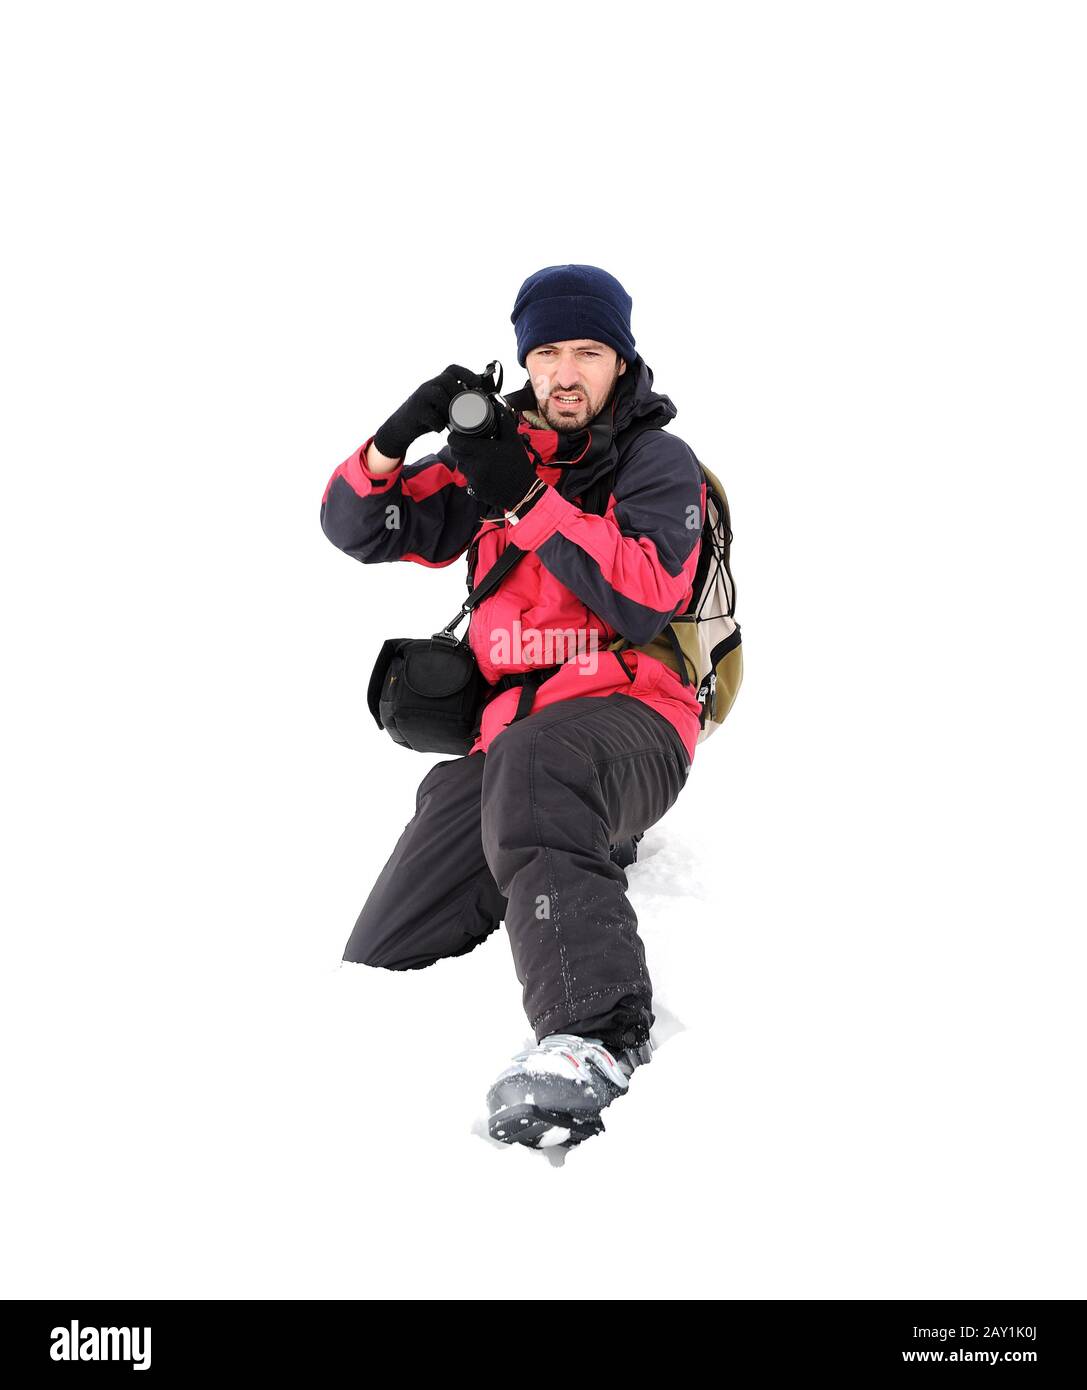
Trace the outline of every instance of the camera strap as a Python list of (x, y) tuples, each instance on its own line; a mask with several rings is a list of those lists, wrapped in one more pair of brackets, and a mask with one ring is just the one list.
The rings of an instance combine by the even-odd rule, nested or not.
[(506, 546), (499, 558), (466, 599), (455, 617), (442, 629), (433, 635), (452, 637), (455, 629), (472, 610), (497, 587), (509, 572), (528, 552), (507, 541)]

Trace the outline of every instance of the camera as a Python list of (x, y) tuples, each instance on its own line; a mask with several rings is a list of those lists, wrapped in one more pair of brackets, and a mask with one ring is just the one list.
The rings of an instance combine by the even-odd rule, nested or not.
[(491, 379), (490, 389), (467, 389), (458, 393), (452, 398), (449, 408), (449, 429), (468, 436), (496, 437), (497, 433), (498, 410), (504, 410), (511, 413), (512, 409), (500, 394), (503, 378), (503, 368), (497, 360), (487, 365), (482, 375)]

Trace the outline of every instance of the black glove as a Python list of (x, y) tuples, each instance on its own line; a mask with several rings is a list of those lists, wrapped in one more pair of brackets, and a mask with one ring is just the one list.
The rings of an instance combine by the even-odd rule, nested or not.
[(422, 435), (447, 430), (449, 405), (454, 396), (464, 389), (483, 388), (490, 384), (490, 380), (453, 363), (438, 377), (422, 384), (395, 413), (379, 428), (373, 440), (376, 449), (388, 458), (403, 458), (411, 444)]
[[(497, 412), (498, 432), (496, 437), (469, 436), (450, 430), (448, 436), (448, 446), (458, 469), (466, 476), (474, 494), (487, 503), (506, 511), (521, 501), (537, 479), (536, 462), (539, 458), (525, 438), (517, 429), (516, 416), (501, 408)], [(539, 497), (536, 497), (517, 513), (519, 517), (525, 515)]]

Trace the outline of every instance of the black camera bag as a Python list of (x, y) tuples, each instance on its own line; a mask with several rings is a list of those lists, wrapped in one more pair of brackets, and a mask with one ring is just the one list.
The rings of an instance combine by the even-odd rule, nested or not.
[(454, 636), (454, 630), (479, 602), (491, 592), (526, 552), (507, 542), (505, 550), (447, 627), (425, 639), (394, 638), (384, 642), (372, 671), (367, 694), (368, 707), (379, 727), (385, 729), (396, 743), (416, 751), (460, 755), (468, 753), (478, 731), (477, 716), (488, 685), (467, 642)]

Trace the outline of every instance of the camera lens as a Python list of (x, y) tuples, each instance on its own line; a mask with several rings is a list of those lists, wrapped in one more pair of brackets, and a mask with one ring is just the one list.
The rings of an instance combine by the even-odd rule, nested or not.
[(471, 435), (485, 433), (490, 427), (494, 417), (492, 404), (486, 395), (479, 391), (468, 390), (459, 393), (452, 399), (449, 409), (449, 422), (450, 428), (462, 434)]

